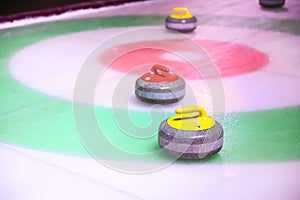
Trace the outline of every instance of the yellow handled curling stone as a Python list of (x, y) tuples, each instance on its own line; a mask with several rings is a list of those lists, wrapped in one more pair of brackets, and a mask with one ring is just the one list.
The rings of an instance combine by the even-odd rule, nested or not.
[(172, 10), (176, 13), (174, 13), (168, 16), (165, 21), (165, 27), (168, 29), (177, 31), (185, 33), (187, 32), (191, 32), (196, 29), (197, 25), (197, 21), (196, 17), (192, 15), (188, 9), (184, 7), (177, 7)]
[(177, 114), (165, 120), (160, 124), (158, 141), (160, 146), (168, 153), (176, 157), (186, 159), (199, 159), (203, 158), (208, 157), (220, 151), (223, 145), (223, 129), (220, 123), (208, 116), (204, 109), (200, 106), (189, 106), (191, 107), (178, 108), (174, 111)]

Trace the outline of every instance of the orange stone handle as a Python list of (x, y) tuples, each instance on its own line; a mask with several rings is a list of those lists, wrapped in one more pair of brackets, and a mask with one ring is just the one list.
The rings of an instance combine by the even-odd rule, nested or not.
[(157, 75), (167, 77), (170, 75), (169, 70), (167, 67), (159, 64), (154, 64), (156, 65), (152, 66), (151, 71), (155, 73)]
[(142, 80), (149, 82), (163, 83), (164, 82), (171, 82), (176, 81), (179, 77), (175, 74), (169, 70), (169, 68), (163, 65), (158, 64), (154, 64), (156, 65), (153, 65), (149, 72), (145, 74), (142, 76)]

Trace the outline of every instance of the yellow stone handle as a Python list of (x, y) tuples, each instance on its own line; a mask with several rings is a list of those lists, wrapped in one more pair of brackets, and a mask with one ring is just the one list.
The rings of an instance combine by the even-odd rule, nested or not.
[(190, 107), (177, 108), (175, 111), (176, 114), (187, 114), (192, 113), (199, 112), (199, 117), (208, 117), (208, 116), (206, 112), (203, 107), (199, 106), (188, 106)]
[(200, 106), (188, 106), (190, 107), (177, 108), (175, 111), (176, 115), (175, 115), (171, 117), (167, 120), (168, 125), (176, 129), (181, 130), (193, 131), (200, 130), (205, 130), (210, 128), (214, 126), (216, 122), (211, 117), (207, 115), (206, 111)]
[(173, 7), (173, 11), (176, 13), (170, 15), (171, 18), (181, 19), (186, 18), (191, 18), (193, 17), (189, 10), (187, 8), (183, 7), (175, 7), (174, 9)]

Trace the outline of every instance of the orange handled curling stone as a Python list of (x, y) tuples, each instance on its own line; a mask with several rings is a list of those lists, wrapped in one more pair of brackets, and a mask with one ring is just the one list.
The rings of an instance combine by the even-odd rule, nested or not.
[(155, 103), (164, 104), (176, 102), (180, 100), (184, 97), (185, 93), (185, 81), (180, 77), (170, 70), (166, 66), (155, 64), (150, 71), (146, 73), (136, 80), (135, 89), (135, 93), (138, 99), (145, 102), (151, 103)]
[(220, 123), (209, 117), (203, 108), (199, 106), (189, 106), (191, 107), (177, 108), (176, 111), (176, 115), (173, 116), (163, 121), (160, 125), (159, 130), (158, 141), (161, 148), (165, 151), (171, 155), (179, 158), (188, 159), (199, 159), (203, 158), (208, 157), (220, 151), (223, 145), (223, 129)]

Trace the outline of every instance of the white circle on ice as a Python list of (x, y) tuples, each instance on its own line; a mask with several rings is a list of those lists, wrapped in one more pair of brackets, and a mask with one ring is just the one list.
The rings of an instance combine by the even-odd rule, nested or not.
[[(223, 82), (226, 98), (226, 112), (235, 112), (259, 110), (274, 109), (283, 107), (300, 105), (300, 91), (297, 87), (300, 83), (300, 72), (299, 68), (300, 58), (299, 53), (300, 37), (293, 35), (271, 31), (255, 30), (204, 25), (201, 30), (196, 31), (195, 39), (208, 40), (216, 40), (242, 44), (259, 50), (267, 54), (270, 59), (270, 63), (265, 67), (257, 71), (243, 75), (224, 78)], [(65, 99), (72, 100), (74, 85), (79, 69), (90, 52), (95, 49), (97, 45), (114, 35), (118, 34), (122, 31), (130, 30), (137, 27), (127, 27), (125, 28), (114, 28), (102, 30), (87, 31), (60, 36), (41, 41), (31, 45), (17, 52), (11, 59), (9, 65), (9, 69), (14, 78), (23, 84), (43, 93)], [(110, 107), (114, 89), (117, 85), (117, 80), (122, 78), (125, 74), (112, 70), (107, 70), (105, 76), (101, 81), (101, 87), (102, 95), (96, 92), (95, 97), (96, 105)], [(211, 98), (204, 81), (200, 80), (186, 80), (197, 96), (199, 104), (206, 108), (209, 112), (211, 109)], [(147, 110), (144, 104), (135, 100), (130, 109), (137, 110)], [(173, 112), (175, 108), (180, 105), (176, 104), (165, 105), (166, 112)], [(167, 59), (176, 60), (176, 56), (168, 54), (162, 55)], [(120, 41), (120, 44), (128, 43), (128, 41)], [(94, 60), (95, 64), (99, 64), (98, 60)], [(183, 53), (190, 54), (188, 51)]]

